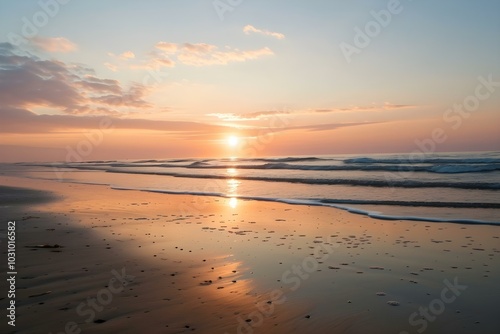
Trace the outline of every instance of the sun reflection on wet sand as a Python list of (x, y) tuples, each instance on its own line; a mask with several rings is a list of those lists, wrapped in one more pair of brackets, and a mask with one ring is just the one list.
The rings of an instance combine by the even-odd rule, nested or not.
[(230, 199), (229, 197), (229, 201), (228, 203), (231, 208), (234, 209), (237, 207), (238, 203), (238, 199), (235, 197), (231, 197)]
[[(237, 197), (238, 193), (237, 191), (240, 184), (240, 181), (236, 179), (228, 179), (226, 183), (227, 183), (227, 196), (229, 196), (228, 205), (230, 207), (235, 210), (238, 204), (238, 199)], [(227, 174), (233, 176), (237, 175), (237, 170), (234, 168), (228, 168), (227, 170)]]

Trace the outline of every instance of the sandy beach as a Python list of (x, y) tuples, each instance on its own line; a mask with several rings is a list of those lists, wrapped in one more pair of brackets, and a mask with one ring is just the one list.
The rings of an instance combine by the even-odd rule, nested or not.
[[(16, 221), (16, 327), (1, 325), (10, 333), (159, 333), (364, 333), (498, 333), (500, 321), (496, 315), (496, 305), (500, 292), (496, 285), (500, 276), (499, 246), (500, 230), (495, 226), (483, 226), (376, 220), (330, 208), (196, 196), (174, 195), (114, 190), (104, 186), (63, 183), (4, 176), (0, 179), (4, 217), (0, 233), (7, 234), (7, 221)], [(6, 255), (6, 239), (2, 238), (2, 253)], [(7, 257), (3, 255), (2, 266), (5, 272)]]
[(500, 1), (245, 1), (241, 0), (179, 1), (117, 1), (24, 0), (0, 2), (0, 272), (1, 334), (175, 334), (186, 333), (217, 334), (500, 334), (500, 228)]

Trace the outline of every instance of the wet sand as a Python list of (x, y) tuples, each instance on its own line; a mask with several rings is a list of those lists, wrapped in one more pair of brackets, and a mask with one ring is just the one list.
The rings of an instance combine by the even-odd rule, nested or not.
[[(7, 221), (16, 220), (16, 264), (17, 270), (16, 327), (7, 326), (5, 316), (0, 327), (10, 333), (99, 333), (360, 333), (498, 333), (500, 326), (496, 302), (500, 299), (500, 227), (418, 222), (377, 220), (329, 208), (253, 201), (114, 190), (104, 186), (75, 184), (1, 176), (0, 185), (27, 189), (0, 188), (3, 217), (0, 233), (6, 234)], [(1, 238), (2, 270), (6, 272), (6, 238)], [(2, 302), (6, 302), (7, 286), (2, 282)]]

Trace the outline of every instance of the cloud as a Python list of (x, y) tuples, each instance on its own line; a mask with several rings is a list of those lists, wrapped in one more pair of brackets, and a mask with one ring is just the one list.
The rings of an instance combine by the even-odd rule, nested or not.
[[(134, 70), (153, 70), (158, 71), (165, 67), (172, 68), (179, 64), (197, 67), (219, 65), (225, 65), (235, 62), (243, 62), (257, 59), (275, 54), (269, 47), (263, 47), (259, 49), (249, 50), (241, 50), (226, 46), (225, 50), (221, 50), (215, 45), (204, 43), (175, 43), (160, 41), (155, 44), (153, 50), (148, 53), (146, 58), (132, 63), (127, 63), (128, 68)], [(121, 62), (125, 61), (129, 61), (135, 58), (135, 55), (129, 51), (118, 56), (112, 53), (107, 53)], [(117, 71), (118, 65), (109, 63), (103, 63), (109, 69), (113, 71)]]
[(92, 75), (86, 75), (85, 80), (79, 81), (75, 81), (75, 84), (80, 87), (97, 92), (102, 92), (119, 94), (121, 91), (118, 81), (113, 79), (103, 79), (96, 77)]
[(184, 43), (181, 49), (182, 52), (198, 54), (206, 54), (211, 52), (217, 49), (218, 48), (214, 45), (210, 45), (205, 43), (199, 43), (195, 44), (189, 43)]
[(175, 61), (172, 60), (167, 56), (160, 53), (154, 53), (150, 54), (150, 59), (146, 62), (145, 62), (138, 64), (131, 64), (129, 67), (134, 70), (155, 70), (155, 71), (160, 69), (163, 67), (167, 67), (171, 68), (175, 67)]
[(225, 121), (245, 121), (258, 120), (263, 118), (267, 118), (273, 116), (283, 115), (290, 114), (290, 111), (281, 111), (275, 110), (277, 111), (260, 111), (248, 113), (239, 114), (229, 113), (215, 113), (207, 114), (207, 116), (213, 116)]
[(247, 113), (241, 115), (245, 117), (256, 118), (260, 118), (267, 117), (271, 116), (278, 115), (290, 114), (290, 111), (278, 110), (274, 110), (270, 111), (262, 111)]
[[(120, 89), (115, 92), (110, 92), (111, 94), (106, 95), (102, 95), (94, 98), (94, 101), (103, 104), (113, 106), (121, 106), (125, 105), (140, 108), (147, 108), (151, 106), (148, 102), (144, 101), (142, 98), (148, 90), (144, 85), (134, 84), (126, 91)], [(104, 92), (106, 90), (101, 88), (100, 92)]]
[(173, 67), (175, 66), (175, 62), (170, 59), (164, 57), (162, 58), (157, 58), (153, 60), (157, 65), (167, 67)]
[(69, 40), (63, 37), (54, 37), (50, 38), (37, 36), (31, 39), (32, 44), (38, 48), (44, 51), (54, 53), (66, 53), (73, 52), (77, 50), (77, 45)]
[(120, 58), (125, 59), (131, 59), (135, 58), (135, 54), (131, 51), (126, 51), (119, 55)]
[(164, 53), (169, 54), (175, 54), (178, 50), (178, 45), (175, 43), (163, 42), (159, 42), (154, 46), (158, 49), (162, 50)]
[[(103, 121), (103, 116), (81, 115), (38, 115), (28, 110), (19, 108), (4, 108), (0, 107), (0, 116), (2, 120), (0, 124), (0, 133), (10, 134), (11, 133), (43, 133), (80, 132), (99, 128), (99, 124)], [(181, 135), (185, 138), (208, 139), (213, 139), (218, 137), (220, 133), (234, 133), (236, 129), (227, 126), (185, 121), (175, 121), (136, 119), (129, 118), (125, 119), (113, 116), (107, 116), (107, 123), (111, 124), (113, 129), (124, 130), (142, 130), (157, 131), (167, 133), (174, 133)], [(359, 122), (357, 123), (340, 123), (318, 124), (290, 127), (255, 127), (243, 128), (236, 130), (242, 137), (253, 137), (261, 135), (263, 131), (276, 132), (281, 132), (301, 130), (310, 132), (329, 131), (341, 128), (366, 125), (371, 124), (376, 124), (376, 122)]]
[(346, 127), (358, 126), (372, 124), (377, 124), (382, 122), (353, 122), (351, 123), (339, 123), (319, 124), (311, 125), (299, 126), (287, 128), (284, 130), (296, 130), (315, 131), (313, 132), (320, 131), (328, 131)]
[(56, 60), (46, 60), (19, 49), (8, 43), (0, 43), (0, 107), (28, 108), (37, 107), (51, 107), (67, 113), (113, 114), (117, 112), (116, 107), (129, 107), (150, 108), (150, 104), (143, 99), (148, 90), (140, 85), (134, 84), (127, 88), (122, 87), (119, 81), (115, 80), (97, 78), (93, 70), (79, 64), (69, 64)]
[(135, 54), (131, 51), (126, 51), (122, 53), (118, 55), (117, 55), (111, 52), (108, 52), (108, 55), (111, 57), (121, 60), (126, 60), (133, 59), (135, 58)]
[(104, 65), (105, 66), (110, 70), (114, 72), (118, 70), (119, 66), (124, 64), (129, 61), (130, 61), (136, 58), (135, 54), (131, 51), (126, 51), (118, 55), (111, 52), (106, 53), (114, 59), (115, 63), (105, 62)]
[(154, 51), (150, 52), (148, 61), (141, 64), (134, 64), (129, 67), (133, 69), (158, 69), (162, 67), (173, 67), (178, 63), (189, 66), (197, 66), (195, 67), (218, 65), (225, 65), (234, 62), (243, 62), (256, 59), (267, 56), (274, 55), (273, 51), (267, 47), (253, 50), (241, 50), (227, 47), (227, 50), (220, 50), (217, 46), (205, 43), (185, 43), (181, 44), (165, 42), (157, 42)]
[(256, 28), (254, 26), (250, 25), (246, 25), (243, 29), (243, 32), (248, 35), (252, 33), (256, 33), (261, 34), (268, 36), (270, 36), (281, 40), (285, 38), (285, 35), (281, 33), (275, 32), (271, 32), (269, 31)]
[(388, 102), (385, 102), (383, 108), (384, 109), (389, 109), (387, 110), (394, 109), (402, 109), (415, 108), (418, 106), (414, 105), (396, 104), (392, 104)]
[(392, 110), (401, 109), (407, 109), (416, 108), (416, 105), (396, 104), (388, 103), (390, 102), (386, 102), (382, 105), (360, 106), (354, 106), (343, 108), (321, 109), (315, 109), (314, 112), (321, 113), (346, 112), (370, 111)]
[(118, 70), (118, 66), (115, 65), (108, 62), (105, 62), (104, 65), (105, 66), (112, 71), (115, 72)]
[(267, 55), (273, 55), (274, 53), (267, 47), (255, 50), (243, 51), (235, 49), (230, 51), (218, 51), (215, 46), (207, 45), (193, 45), (189, 44), (183, 48), (177, 58), (182, 64), (196, 66), (225, 65), (232, 62), (243, 62), (249, 60), (254, 60)]
[[(19, 108), (0, 107), (0, 114), (2, 121), (0, 124), (0, 133), (49, 133), (86, 130), (99, 128), (99, 124), (103, 118), (102, 116), (83, 115), (38, 115), (28, 110)], [(186, 134), (224, 132), (231, 128), (228, 127), (194, 122), (172, 121), (137, 119), (130, 118), (124, 119), (110, 115), (107, 119), (114, 129), (126, 129), (147, 130), (169, 132), (186, 132)]]

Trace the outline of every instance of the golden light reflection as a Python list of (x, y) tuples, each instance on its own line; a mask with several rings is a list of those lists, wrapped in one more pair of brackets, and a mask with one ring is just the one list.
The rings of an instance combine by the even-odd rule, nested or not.
[(237, 190), (240, 183), (241, 182), (236, 179), (228, 179), (227, 182), (227, 195), (230, 196), (236, 196), (237, 194)]
[(237, 207), (238, 203), (238, 199), (236, 197), (232, 197), (230, 198), (228, 203), (231, 208), (235, 209)]
[[(250, 313), (255, 307), (255, 298), (250, 292), (256, 289), (255, 282), (251, 279), (241, 277), (251, 269), (247, 267), (240, 261), (234, 261), (228, 256), (224, 256), (213, 259), (216, 265), (211, 264), (212, 268), (208, 270), (204, 270), (201, 274), (197, 275), (198, 285), (189, 291), (192, 296), (197, 298), (201, 296), (204, 300), (213, 301), (218, 301), (223, 309), (234, 312), (233, 308), (237, 307), (238, 309), (242, 308), (247, 309)], [(215, 287), (207, 289), (207, 285)], [(212, 284), (205, 284), (208, 280)]]
[(236, 168), (227, 168), (227, 170), (226, 171), (229, 176), (235, 176), (239, 173), (238, 172)]
[[(228, 203), (228, 205), (233, 209), (237, 208), (238, 200), (236, 196), (239, 194), (237, 192), (239, 184), (240, 186), (240, 181), (236, 179), (231, 178), (226, 181), (227, 183), (227, 190), (226, 194), (230, 197)], [(238, 172), (236, 168), (227, 168), (226, 172), (228, 176), (236, 176)]]

